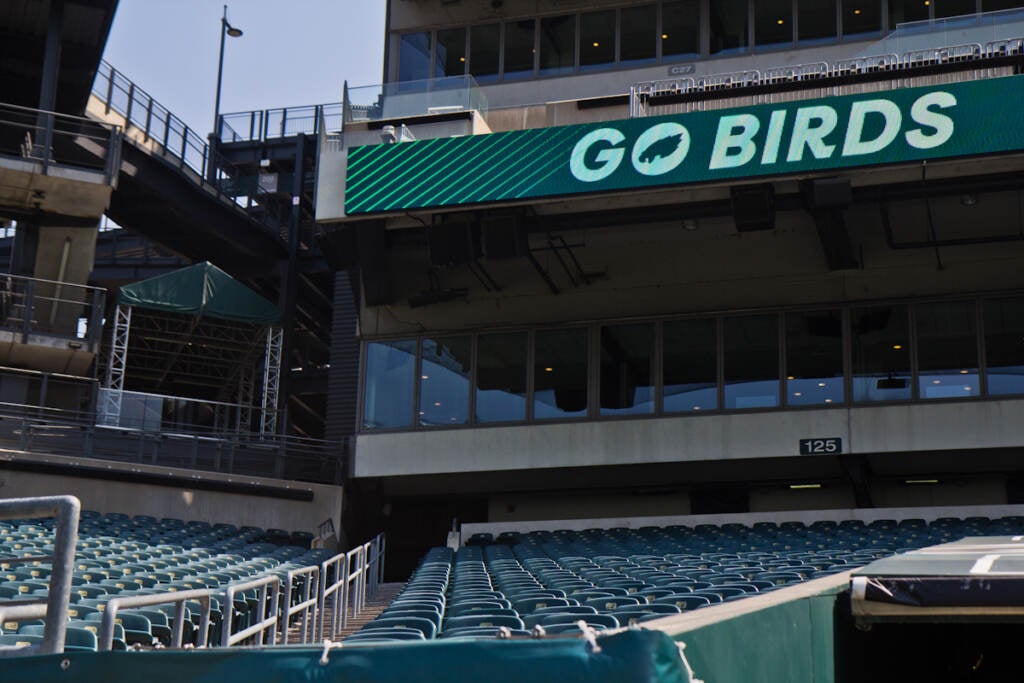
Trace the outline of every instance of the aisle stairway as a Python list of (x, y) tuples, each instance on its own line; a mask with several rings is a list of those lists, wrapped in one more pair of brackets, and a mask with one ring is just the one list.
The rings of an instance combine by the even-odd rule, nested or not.
[[(325, 634), (334, 634), (327, 636), (332, 640), (338, 640), (359, 630), (367, 623), (375, 618), (391, 603), (404, 587), (404, 583), (398, 582), (394, 583), (383, 583), (373, 595), (368, 597), (364, 609), (354, 617), (350, 616), (345, 629), (334, 629), (333, 614), (329, 606), (326, 611), (326, 626), (324, 630)], [(289, 642), (299, 642), (297, 628), (289, 629)]]

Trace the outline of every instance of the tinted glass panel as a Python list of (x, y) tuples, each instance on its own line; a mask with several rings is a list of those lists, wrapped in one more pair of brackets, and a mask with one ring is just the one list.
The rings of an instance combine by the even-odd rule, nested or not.
[(393, 341), (371, 342), (366, 345), (366, 375), (364, 388), (363, 429), (407, 427), (411, 424), (412, 414), (416, 343), (414, 339)]
[(569, 73), (573, 72), (575, 59), (575, 30), (576, 18), (574, 14), (556, 17), (549, 17), (541, 19), (540, 33), (540, 73), (546, 75)]
[(620, 50), (620, 61), (624, 63), (639, 63), (655, 59), (658, 38), (656, 34), (657, 26), (657, 8), (654, 4), (622, 9), (620, 15), (620, 33), (621, 37)]
[(798, 39), (803, 41), (835, 38), (837, 34), (836, 23), (836, 7), (833, 2), (817, 0), (798, 0)]
[(755, 29), (754, 33), (755, 43), (760, 46), (792, 42), (793, 23), (792, 18), (792, 0), (755, 0)]
[(670, 61), (699, 56), (700, 52), (700, 0), (685, 0), (680, 2), (664, 2), (662, 9), (662, 33), (660, 37), (662, 44), (662, 56)]
[(889, 11), (890, 17), (889, 30), (895, 29), (899, 23), (924, 20), (929, 19), (930, 0), (889, 0)]
[(600, 402), (602, 415), (633, 414), (644, 414), (654, 412), (654, 325), (649, 323), (602, 327), (600, 340), (601, 346), (601, 369)]
[(975, 0), (934, 0), (935, 12), (935, 17), (950, 17), (974, 14), (976, 10)]
[(881, 8), (878, 0), (842, 0), (842, 16), (843, 34), (847, 36), (862, 33), (873, 33), (881, 31)]
[(498, 75), (499, 61), (500, 24), (489, 24), (488, 25), (474, 26), (470, 28), (470, 61), (469, 70), (479, 83), (494, 79)]
[(982, 0), (981, 5), (982, 11), (987, 12), (1004, 10), (1016, 8), (1024, 6), (1024, 2), (1020, 0)]
[(710, 3), (710, 53), (737, 52), (746, 49), (748, 42), (748, 25), (747, 0), (720, 0)]
[(872, 402), (910, 399), (912, 395), (908, 314), (906, 306), (878, 306), (851, 309), (851, 323), (853, 398), (854, 402)]
[(429, 426), (437, 426), (463, 424), (468, 423), (470, 370), (471, 364), (470, 339), (467, 335), (435, 339), (423, 339), (420, 388), (419, 424)]
[(457, 29), (441, 30), (437, 31), (437, 42), (435, 60), (435, 77), (455, 76), (464, 74), (466, 69), (466, 31), (463, 27)]
[(503, 74), (505, 78), (527, 77), (533, 73), (534, 59), (535, 20), (530, 20), (505, 23), (505, 42)]
[(587, 330), (583, 328), (538, 331), (535, 336), (534, 389), (534, 418), (541, 419), (576, 417), (585, 416), (587, 412)]
[(580, 60), (581, 68), (594, 67), (613, 64), (615, 60), (615, 26), (616, 14), (614, 10), (581, 14), (580, 20)]
[(401, 37), (399, 59), (399, 81), (421, 80), (430, 78), (430, 33), (417, 33), (403, 34)]
[(974, 302), (946, 302), (942, 303), (919, 304), (914, 307), (919, 375), (919, 394), (921, 399), (944, 398), (964, 398), (978, 395), (977, 345)]
[(717, 382), (717, 343), (716, 320), (687, 320), (666, 322), (663, 326), (663, 380), (664, 386), (663, 407), (665, 412), (683, 412), (718, 409)]
[(839, 311), (816, 311), (818, 312), (786, 313), (786, 401), (788, 405), (817, 405), (838, 404), (844, 402), (843, 387), (842, 317)]
[(476, 420), (481, 423), (524, 420), (526, 416), (526, 392), (528, 336), (526, 332), (486, 334), (478, 336), (476, 394)]
[(1024, 297), (986, 301), (984, 307), (986, 360), (988, 383), (988, 393), (992, 395), (1024, 394)]
[(774, 314), (728, 318), (724, 322), (725, 409), (777, 407), (779, 400), (779, 373), (778, 318)]

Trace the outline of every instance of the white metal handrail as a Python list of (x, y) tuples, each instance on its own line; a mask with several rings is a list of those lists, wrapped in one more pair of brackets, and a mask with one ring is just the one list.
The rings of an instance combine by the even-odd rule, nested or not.
[[(286, 574), (284, 582), (284, 593), (280, 632), (282, 642), (287, 643), (289, 626), (294, 615), (300, 617), (300, 642), (304, 644), (313, 643), (317, 625), (318, 611), (320, 607), (319, 590), (321, 574), (320, 566), (313, 565), (289, 570)], [(297, 602), (293, 605), (293, 593), (297, 598)], [(301, 580), (301, 586), (297, 585)]]
[[(365, 606), (367, 598), (375, 592), (382, 581), (385, 552), (385, 535), (381, 533), (369, 542), (325, 560), (320, 567), (321, 580), (319, 606), (319, 621), (316, 631), (318, 639), (324, 638), (328, 612), (330, 612), (334, 629), (338, 631), (339, 621), (341, 629), (347, 628), (349, 616), (356, 616)], [(329, 609), (327, 603), (332, 595), (333, 599)], [(333, 581), (328, 583), (328, 576), (333, 576)]]
[[(276, 640), (281, 579), (274, 574), (262, 577), (228, 584), (224, 592), (222, 608), (224, 612), (221, 634), (221, 647), (229, 647), (259, 634), (258, 644), (273, 644)], [(234, 599), (237, 594), (258, 588), (258, 608), (255, 622), (237, 632), (233, 630), (234, 614)]]
[(172, 626), (171, 648), (181, 648), (186, 617), (187, 601), (200, 601), (201, 607), (197, 646), (206, 647), (211, 614), (211, 606), (214, 593), (213, 589), (194, 589), (196, 590), (177, 591), (147, 595), (120, 597), (115, 597), (107, 601), (103, 614), (98, 643), (98, 651), (112, 650), (117, 615), (120, 609), (160, 605), (175, 604), (175, 614)]

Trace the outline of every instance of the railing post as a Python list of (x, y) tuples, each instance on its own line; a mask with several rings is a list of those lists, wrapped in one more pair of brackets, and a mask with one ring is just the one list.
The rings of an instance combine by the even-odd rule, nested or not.
[(134, 103), (134, 96), (135, 86), (134, 82), (130, 82), (128, 93), (128, 103), (126, 107), (126, 111), (124, 116), (125, 120), (125, 131), (132, 125), (131, 121), (132, 111)]
[(116, 71), (112, 65), (108, 65), (109, 67), (108, 84), (106, 96), (104, 104), (105, 106), (105, 114), (109, 115), (111, 108), (111, 103), (114, 86), (114, 82)]
[(29, 278), (26, 285), (23, 304), (24, 306), (22, 324), (22, 343), (27, 343), (28, 334), (31, 328), (32, 312), (34, 305), (34, 297), (35, 281)]

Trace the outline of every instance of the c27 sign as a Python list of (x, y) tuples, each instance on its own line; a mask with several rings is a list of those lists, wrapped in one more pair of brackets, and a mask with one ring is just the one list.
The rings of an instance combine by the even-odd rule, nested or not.
[(349, 150), (345, 207), (349, 215), (505, 201), (839, 169), (1022, 150), (1024, 145), (1024, 75), (993, 79), (650, 118), (383, 145), (354, 147)]

